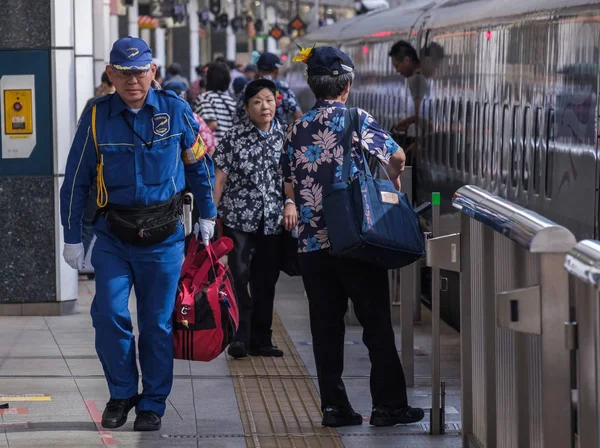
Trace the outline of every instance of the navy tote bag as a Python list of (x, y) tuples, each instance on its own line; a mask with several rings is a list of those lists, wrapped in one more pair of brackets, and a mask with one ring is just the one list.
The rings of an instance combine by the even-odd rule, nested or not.
[(424, 253), (424, 243), (417, 216), (405, 194), (397, 191), (389, 178), (385, 179), (374, 179), (362, 148), (359, 152), (363, 159), (364, 172), (360, 172), (351, 178), (350, 173), (352, 142), (352, 131), (356, 129), (360, 138), (358, 111), (354, 108), (346, 110), (344, 117), (345, 128), (343, 145), (344, 153), (341, 182), (334, 183), (323, 199), (323, 209), (333, 253), (340, 256), (357, 259), (389, 269), (401, 268), (418, 260)]

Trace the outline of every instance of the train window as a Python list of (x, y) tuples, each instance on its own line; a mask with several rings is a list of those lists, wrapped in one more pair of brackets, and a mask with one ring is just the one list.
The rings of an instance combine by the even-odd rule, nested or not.
[(455, 130), (456, 140), (457, 155), (456, 156), (456, 167), (457, 171), (461, 171), (464, 165), (463, 161), (464, 153), (464, 149), (463, 149), (465, 138), (466, 138), (464, 126), (464, 107), (463, 102), (461, 99), (458, 104), (457, 117), (457, 125)]
[(548, 113), (548, 119), (546, 125), (546, 155), (545, 178), (545, 197), (550, 199), (553, 191), (552, 186), (553, 167), (555, 148), (554, 124), (555, 122), (555, 112), (552, 108)]
[(489, 142), (489, 137), (490, 137), (488, 128), (489, 114), (489, 104), (485, 103), (483, 110), (483, 118), (481, 122), (481, 139), (479, 143), (480, 147), (481, 161), (481, 176), (484, 180), (486, 178), (487, 170), (488, 152), (487, 150)]
[(536, 114), (535, 118), (534, 127), (533, 154), (533, 188), (535, 193), (538, 194), (540, 193), (541, 176), (541, 159), (542, 155), (541, 146), (542, 113), (542, 109), (538, 107), (536, 110)]
[(457, 168), (456, 158), (457, 156), (457, 146), (456, 113), (456, 105), (454, 100), (452, 100), (450, 106), (450, 111), (449, 120), (447, 124), (447, 131), (448, 149), (449, 147), (448, 156), (448, 166), (451, 168)]
[(464, 123), (464, 136), (463, 140), (464, 150), (463, 152), (464, 156), (464, 170), (466, 174), (470, 174), (472, 170), (471, 151), (473, 140), (472, 130), (473, 130), (472, 122), (473, 116), (472, 109), (472, 105), (469, 100), (466, 104), (466, 113)]
[(515, 187), (517, 186), (518, 178), (518, 165), (519, 155), (518, 146), (519, 148), (518, 139), (518, 128), (519, 124), (518, 119), (520, 108), (518, 105), (513, 108), (512, 125), (512, 133), (510, 145), (511, 155), (510, 154), (511, 168), (511, 176), (512, 186)]
[(499, 106), (497, 103), (493, 105), (492, 114), (492, 120), (491, 143), (489, 153), (488, 160), (486, 164), (486, 169), (488, 174), (488, 178), (492, 181), (495, 177), (495, 172), (497, 168), (494, 162), (495, 157), (498, 152), (498, 147), (500, 140), (497, 135), (500, 129), (499, 122)]
[(526, 106), (523, 116), (522, 130), (521, 153), (522, 157), (521, 162), (521, 181), (523, 190), (527, 192), (529, 186), (531, 155), (531, 139), (529, 133), (529, 128), (531, 117), (531, 108)]
[(448, 102), (445, 98), (442, 105), (442, 109), (439, 135), (437, 152), (438, 158), (438, 162), (443, 166), (447, 167), (448, 165), (448, 111)]
[(510, 115), (510, 108), (508, 105), (504, 105), (503, 109), (501, 138), (500, 155), (500, 175), (502, 184), (506, 186), (508, 177), (511, 143), (511, 139), (512, 133)]
[(479, 162), (480, 146), (481, 136), (480, 132), (481, 126), (481, 108), (478, 102), (475, 105), (474, 112), (473, 135), (474, 136), (472, 148), (473, 148), (472, 155), (473, 153), (472, 162), (472, 171), (474, 176), (477, 176), (479, 173)]
[(428, 117), (427, 115), (428, 120), (427, 127), (423, 126), (423, 131), (426, 136), (427, 148), (427, 153), (428, 163), (433, 163), (434, 139), (435, 113), (433, 100), (429, 100)]

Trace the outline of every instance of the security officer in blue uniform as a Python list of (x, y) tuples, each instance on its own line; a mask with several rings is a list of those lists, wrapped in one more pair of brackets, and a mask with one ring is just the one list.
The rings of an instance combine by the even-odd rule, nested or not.
[[(129, 36), (114, 43), (106, 71), (117, 93), (100, 98), (80, 121), (68, 158), (61, 194), (61, 213), (65, 243), (63, 255), (67, 263), (75, 269), (83, 267), (84, 250), (81, 242), (82, 220), (92, 183), (96, 181), (99, 212), (95, 226), (97, 241), (91, 258), (96, 272), (96, 294), (90, 311), (96, 334), (96, 349), (107, 379), (110, 397), (102, 417), (102, 427), (118, 428), (126, 422), (129, 411), (135, 407), (137, 415), (134, 425), (136, 431), (159, 430), (173, 379), (173, 348), (171, 320), (184, 251), (184, 231), (181, 218), (182, 194), (188, 181), (200, 213), (199, 231), (206, 245), (213, 235), (216, 212), (212, 197), (214, 180), (213, 163), (199, 134), (199, 127), (188, 104), (171, 92), (156, 90), (151, 87), (157, 68), (152, 62), (151, 50), (143, 40)], [(142, 378), (142, 392), (138, 395), (138, 372), (136, 362), (136, 347), (128, 304), (132, 285), (136, 294), (139, 332), (138, 347)]]

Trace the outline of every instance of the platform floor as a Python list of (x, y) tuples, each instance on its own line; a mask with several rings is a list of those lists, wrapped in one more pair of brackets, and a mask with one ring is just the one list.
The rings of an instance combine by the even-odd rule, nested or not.
[[(277, 287), (275, 341), (287, 354), (280, 360), (253, 358), (243, 361), (227, 360), (224, 355), (210, 363), (176, 361), (174, 385), (161, 431), (156, 433), (137, 433), (132, 430), (134, 412), (124, 427), (110, 431), (103, 430), (99, 423), (102, 410), (109, 397), (102, 371), (94, 349), (94, 332), (89, 315), (89, 308), (94, 292), (94, 282), (80, 281), (79, 314), (61, 317), (0, 317), (0, 404), (9, 403), (9, 409), (0, 409), (0, 447), (100, 447), (109, 445), (121, 447), (213, 447), (218, 448), (267, 447), (324, 447), (335, 446), (351, 448), (386, 447), (460, 447), (460, 393), (459, 343), (457, 332), (442, 326), (442, 378), (447, 384), (447, 434), (443, 436), (428, 436), (428, 417), (420, 424), (373, 429), (366, 421), (362, 426), (333, 430), (321, 427), (316, 390), (316, 375), (310, 340), (307, 305), (300, 280), (283, 275)], [(347, 327), (345, 381), (353, 406), (367, 418), (370, 413), (368, 353), (361, 341), (361, 327)], [(429, 312), (423, 307), (423, 320), (416, 325), (415, 387), (409, 390), (410, 404), (426, 408), (430, 407)], [(135, 307), (132, 299), (132, 313), (135, 322)]]

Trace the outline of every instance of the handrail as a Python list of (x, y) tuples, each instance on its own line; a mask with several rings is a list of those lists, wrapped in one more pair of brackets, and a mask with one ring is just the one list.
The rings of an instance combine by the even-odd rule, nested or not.
[(476, 186), (468, 185), (460, 188), (454, 195), (452, 205), (473, 219), (484, 224), (526, 248), (533, 253), (563, 253), (568, 251), (577, 243), (574, 235), (567, 229), (545, 218), (540, 215), (492, 194)]
[(564, 266), (569, 273), (600, 290), (600, 241), (594, 240), (583, 240), (576, 244), (569, 252), (566, 257)]

